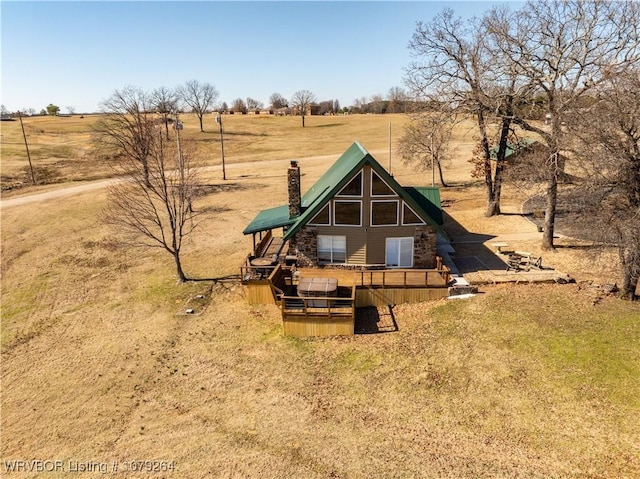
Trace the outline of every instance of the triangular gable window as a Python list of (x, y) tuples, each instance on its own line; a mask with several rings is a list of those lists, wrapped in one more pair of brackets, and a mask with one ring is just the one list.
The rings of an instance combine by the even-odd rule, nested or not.
[(336, 195), (340, 196), (361, 197), (362, 195), (362, 171), (355, 175), (351, 181)]
[(416, 214), (414, 210), (409, 207), (406, 203), (403, 203), (403, 208), (402, 225), (421, 225), (426, 223)]
[(329, 204), (328, 204), (321, 210), (320, 210), (308, 224), (315, 225), (330, 225), (330, 219)]
[(395, 191), (390, 187), (387, 184), (383, 179), (378, 176), (376, 172), (372, 170), (371, 183), (371, 196), (397, 196)]

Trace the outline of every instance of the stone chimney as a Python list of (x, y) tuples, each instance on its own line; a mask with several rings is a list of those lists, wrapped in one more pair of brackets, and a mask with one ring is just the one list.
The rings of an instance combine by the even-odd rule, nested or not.
[(289, 217), (293, 218), (301, 214), (301, 192), (300, 169), (296, 160), (292, 160), (288, 172), (288, 184), (289, 206)]

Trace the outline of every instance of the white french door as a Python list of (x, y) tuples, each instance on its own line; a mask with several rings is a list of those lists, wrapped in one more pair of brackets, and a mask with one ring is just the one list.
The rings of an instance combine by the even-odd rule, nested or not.
[(398, 238), (386, 238), (386, 266), (392, 268), (396, 267), (399, 268), (409, 268), (413, 267), (413, 237), (402, 237)]

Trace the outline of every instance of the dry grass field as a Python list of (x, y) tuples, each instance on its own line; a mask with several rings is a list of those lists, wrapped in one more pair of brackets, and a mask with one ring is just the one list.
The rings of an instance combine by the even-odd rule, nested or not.
[[(304, 191), (357, 138), (386, 167), (389, 120), (397, 138), (403, 120), (402, 116), (311, 117), (303, 132), (297, 118), (226, 117), (229, 180), (222, 182), (218, 168), (205, 171), (206, 194), (194, 206), (204, 214), (184, 250), (185, 273), (202, 281), (176, 285), (170, 256), (160, 251), (112, 249), (108, 240), (112, 233), (96, 219), (107, 198), (104, 189), (2, 209), (2, 354), (0, 476), (5, 477), (103, 477), (97, 472), (70, 472), (77, 462), (105, 464), (109, 474), (120, 477), (401, 478), (479, 477), (574, 478), (631, 478), (640, 476), (640, 306), (607, 295), (596, 302), (585, 281), (615, 282), (615, 254), (606, 251), (596, 256), (578, 240), (560, 239), (556, 253), (546, 253), (545, 262), (577, 279), (576, 285), (485, 285), (473, 299), (398, 306), (378, 312), (381, 323), (397, 323), (399, 331), (342, 338), (301, 340), (283, 337), (278, 309), (269, 306), (251, 307), (246, 303), (242, 286), (225, 278), (236, 273), (252, 242), (240, 233), (258, 210), (286, 202), (286, 170), (289, 158), (300, 158)], [(457, 158), (445, 173), (453, 186), (441, 192), (447, 211), (466, 231), (496, 234), (535, 230), (534, 226), (517, 214), (484, 219), (482, 187), (470, 179), (466, 159), (473, 143), (468, 129), (459, 129)], [(45, 125), (38, 128), (50, 133), (50, 146), (43, 138), (41, 163), (62, 166), (61, 184), (7, 191), (2, 199), (108, 175), (107, 167), (92, 164), (84, 128), (56, 135)], [(22, 166), (19, 147), (3, 144), (16, 134), (3, 122), (2, 179), (17, 177)], [(47, 473), (7, 472), (7, 461), (63, 461), (63, 469)], [(429, 184), (430, 176), (394, 160), (392, 170), (401, 184)], [(175, 469), (162, 472), (127, 472), (132, 460), (172, 461)], [(200, 148), (213, 150), (205, 164), (220, 165), (215, 124), (211, 120)], [(505, 212), (517, 213), (528, 192), (507, 186), (504, 193)], [(193, 316), (181, 315), (190, 298), (201, 293), (208, 299)], [(53, 155), (61, 138), (81, 146), (68, 157)], [(194, 121), (186, 121), (188, 135), (199, 137)], [(521, 246), (535, 250), (537, 244), (524, 242)]]

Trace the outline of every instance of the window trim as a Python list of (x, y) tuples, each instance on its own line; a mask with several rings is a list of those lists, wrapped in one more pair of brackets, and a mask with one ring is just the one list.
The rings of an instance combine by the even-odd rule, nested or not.
[[(322, 235), (318, 234), (317, 238), (316, 257), (318, 264), (347, 264), (347, 235)], [(330, 250), (331, 261), (328, 262), (324, 261), (320, 261), (319, 247), (320, 241), (320, 237), (331, 238), (331, 252)], [(334, 256), (333, 239), (336, 237), (344, 238), (343, 239), (345, 247), (344, 252), (344, 262), (334, 262), (333, 257)]]
[[(423, 225), (427, 224), (415, 210), (404, 201), (402, 202), (401, 225), (404, 226)], [(409, 223), (405, 222), (405, 207), (409, 209), (420, 221), (419, 223)]]
[[(385, 267), (390, 268), (413, 268), (414, 266), (415, 241), (414, 237), (410, 236), (408, 237), (389, 237), (385, 238)], [(388, 242), (391, 240), (398, 240), (398, 266), (393, 266), (388, 264)], [(401, 265), (400, 262), (402, 252), (401, 248), (402, 240), (407, 239), (411, 240), (411, 260), (410, 265)]]
[[(331, 226), (332, 216), (332, 210), (330, 202), (329, 202), (319, 210), (309, 222), (308, 224), (312, 226)], [(328, 222), (326, 223), (317, 223), (313, 221), (325, 208), (328, 208), (329, 213), (328, 216)]]
[[(349, 179), (339, 192), (335, 195), (336, 197), (351, 198), (362, 198), (364, 190), (364, 175), (362, 169), (355, 175)], [(344, 194), (342, 193), (347, 186), (354, 180), (355, 180), (356, 176), (360, 176), (360, 194), (356, 195)]]
[[(400, 200), (396, 199), (378, 199), (374, 200), (372, 199), (370, 203), (370, 221), (369, 223), (371, 227), (382, 227), (397, 226), (399, 225), (400, 218), (401, 212), (400, 214), (399, 206)], [(396, 203), (396, 219), (395, 223), (391, 224), (373, 224), (373, 203)]]
[[(349, 227), (362, 227), (363, 213), (363, 200), (333, 200), (333, 206), (332, 226)], [(359, 222), (358, 224), (347, 224), (337, 223), (335, 218), (336, 210), (336, 203), (359, 203), (360, 207)]]
[[(399, 196), (395, 190), (378, 174), (377, 174), (373, 168), (372, 168), (370, 172), (370, 196), (373, 198), (390, 198)], [(391, 190), (392, 194), (386, 194), (382, 195), (373, 193), (373, 175), (375, 175), (386, 185), (389, 190)]]

